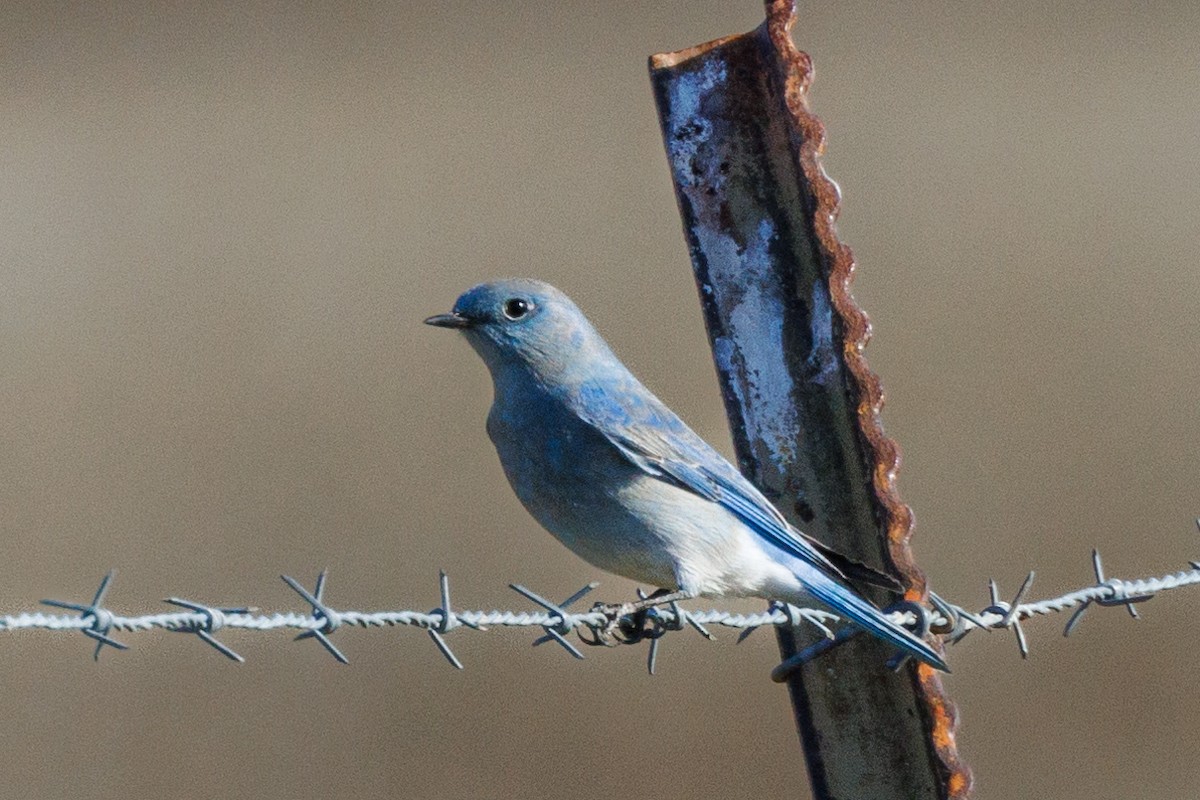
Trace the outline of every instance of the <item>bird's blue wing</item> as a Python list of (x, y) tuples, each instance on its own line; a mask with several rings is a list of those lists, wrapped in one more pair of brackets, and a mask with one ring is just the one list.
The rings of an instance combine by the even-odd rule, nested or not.
[(902, 627), (890, 622), (882, 613), (843, 583), (847, 575), (786, 521), (774, 506), (731, 464), (692, 431), (679, 418), (630, 376), (629, 385), (619, 387), (624, 391), (614, 399), (611, 386), (597, 388), (590, 399), (584, 386), (580, 399), (591, 400), (575, 407), (579, 417), (608, 439), (625, 458), (647, 474), (676, 484), (728, 509), (773, 546), (811, 566), (812, 574), (799, 574), (808, 592), (864, 629), (938, 669), (948, 672), (948, 667), (936, 651)]
[(612, 387), (581, 388), (576, 410), (581, 418), (608, 439), (625, 458), (648, 474), (674, 483), (726, 508), (772, 545), (839, 578), (845, 578), (845, 574), (790, 525), (778, 510), (729, 462), (689, 428), (681, 419), (630, 376), (631, 385), (614, 395)]

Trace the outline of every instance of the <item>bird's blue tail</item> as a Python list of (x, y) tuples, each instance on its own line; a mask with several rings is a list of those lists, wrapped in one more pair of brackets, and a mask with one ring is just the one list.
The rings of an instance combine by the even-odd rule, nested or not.
[(940, 671), (949, 672), (947, 664), (929, 645), (901, 626), (888, 620), (881, 612), (850, 589), (825, 574), (814, 575), (810, 574), (805, 582), (805, 588), (810, 594), (859, 627)]

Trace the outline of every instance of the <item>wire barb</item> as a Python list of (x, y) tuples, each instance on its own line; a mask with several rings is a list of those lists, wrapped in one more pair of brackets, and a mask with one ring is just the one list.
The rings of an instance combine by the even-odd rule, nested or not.
[(103, 601), (115, 575), (115, 569), (109, 571), (102, 580), (90, 604), (84, 604), (48, 599), (40, 601), (43, 605), (77, 611), (80, 615), (80, 619), (85, 621), (90, 617), (92, 622), (86, 627), (79, 628), (83, 634), (95, 640), (97, 644), (93, 652), (93, 660), (97, 662), (102, 648), (106, 645), (118, 650), (126, 650), (129, 646), (111, 638), (107, 635), (113, 624), (113, 615), (103, 607)]
[(586, 585), (560, 604), (555, 604), (519, 584), (510, 584), (510, 588), (548, 611), (557, 618), (557, 624), (543, 624), (545, 635), (534, 641), (532, 646), (537, 646), (551, 640), (559, 644), (578, 660), (584, 660), (584, 656), (565, 636), (575, 625), (575, 620), (564, 610), (600, 585), (594, 582)]
[(192, 610), (198, 613), (202, 618), (196, 625), (192, 631), (203, 641), (231, 660), (243, 664), (246, 659), (216, 639), (213, 634), (220, 629), (225, 626), (226, 614), (247, 614), (251, 612), (250, 607), (228, 608), (215, 608), (177, 598), (166, 598), (164, 602)]
[[(1154, 596), (1154, 592), (1130, 595), (1125, 582), (1119, 579), (1106, 579), (1101, 556), (1098, 549), (1092, 549), (1092, 563), (1097, 587), (1106, 587), (1112, 593), (1108, 596), (1100, 596), (1084, 601), (1068, 620), (1063, 632), (1063, 637), (1069, 637), (1073, 632), (1090, 606), (1094, 604), (1103, 607), (1123, 605), (1133, 619), (1140, 618), (1133, 604), (1147, 601)], [(1190, 562), (1193, 569), (1199, 568), (1196, 562)]]
[(442, 636), (460, 625), (464, 624), (454, 613), (451, 606), (448, 575), (443, 571), (439, 571), (440, 592), (442, 604), (440, 608), (432, 610), (429, 615), (439, 619), (438, 623), (426, 629), (428, 634), (443, 655), (451, 665), (460, 670), (464, 669), (463, 665), (450, 648)]
[(994, 580), (989, 580), (989, 591), (991, 596), (992, 604), (983, 610), (981, 617), (989, 614), (1001, 616), (997, 627), (1006, 628), (1012, 627), (1020, 653), (1023, 659), (1028, 659), (1028, 643), (1021, 624), (1021, 618), (1019, 614), (1021, 601), (1027, 593), (1033, 582), (1036, 573), (1030, 571), (1026, 577), (1011, 603), (1000, 601), (998, 587)]
[(320, 623), (319, 627), (313, 627), (297, 635), (294, 640), (314, 638), (340, 663), (348, 664), (349, 660), (328, 638), (342, 623), (341, 615), (323, 603), (323, 594), (328, 570), (323, 570), (317, 577), (314, 592), (310, 593), (294, 579), (286, 575), (280, 575), (281, 579), (287, 584), (311, 605), (315, 621)]

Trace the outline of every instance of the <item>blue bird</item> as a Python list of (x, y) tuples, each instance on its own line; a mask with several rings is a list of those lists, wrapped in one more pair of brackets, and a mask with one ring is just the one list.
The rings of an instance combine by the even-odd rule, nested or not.
[(595, 567), (671, 592), (656, 602), (697, 597), (755, 597), (802, 605), (814, 598), (864, 630), (941, 671), (948, 667), (932, 647), (889, 619), (845, 583), (849, 568), (791, 526), (762, 493), (631, 374), (568, 296), (546, 283), (523, 278), (481, 284), (460, 295), (451, 312), (427, 318), (426, 324), (461, 331), (490, 370), (495, 392), (486, 427), (512, 488), (529, 513), (563, 544)]

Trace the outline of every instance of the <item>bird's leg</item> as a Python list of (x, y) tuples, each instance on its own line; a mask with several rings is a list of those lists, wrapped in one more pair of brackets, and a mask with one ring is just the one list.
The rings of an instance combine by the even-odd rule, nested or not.
[(648, 596), (634, 603), (626, 604), (627, 611), (624, 613), (637, 613), (642, 612), (652, 607), (694, 598), (696, 593), (680, 590), (670, 590), (661, 587)]
[(619, 604), (609, 604), (597, 603), (592, 610), (602, 612), (609, 617), (611, 623), (615, 623), (621, 617), (631, 615), (640, 615), (643, 619), (646, 612), (649, 608), (695, 597), (694, 593), (678, 590), (659, 588), (649, 595), (640, 597), (638, 601)]

